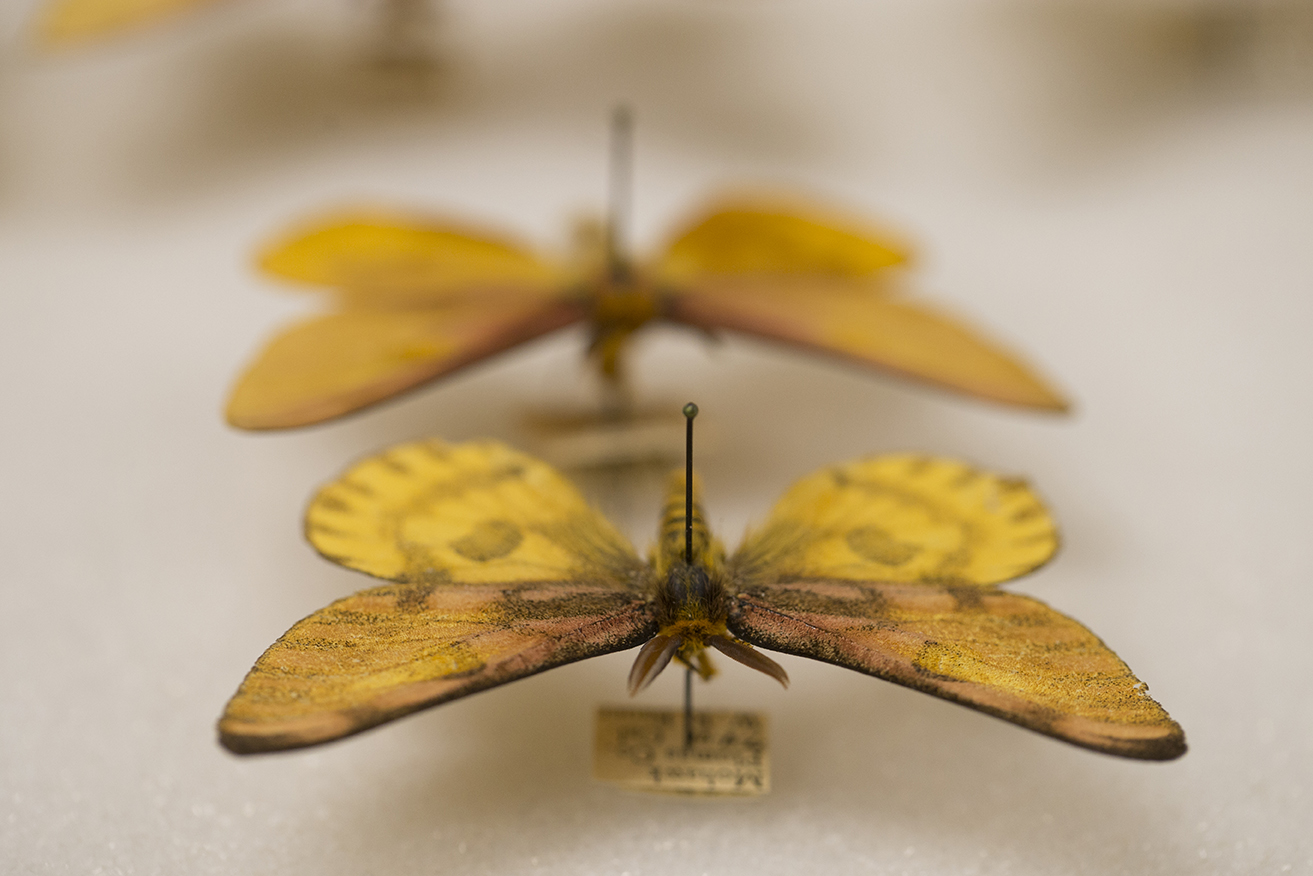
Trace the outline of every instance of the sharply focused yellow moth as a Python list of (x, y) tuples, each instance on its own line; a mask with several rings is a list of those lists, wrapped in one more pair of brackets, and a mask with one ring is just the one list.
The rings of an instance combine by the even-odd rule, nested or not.
[(672, 477), (657, 547), (647, 562), (554, 468), (497, 442), (405, 444), (358, 463), (318, 493), (306, 514), (307, 538), (327, 559), (393, 582), (338, 601), (295, 625), (257, 661), (218, 722), (222, 745), (241, 754), (309, 746), (346, 736), (407, 714), (579, 659), (641, 646), (630, 676), (631, 693), (642, 688), (673, 659), (708, 676), (707, 647), (785, 682), (784, 670), (757, 648), (827, 661), (954, 701), (1080, 746), (1124, 757), (1165, 760), (1185, 753), (1184, 733), (1115, 654), (1082, 625), (1033, 599), (1003, 591), (995, 586), (1040, 567), (1056, 551), (1057, 533), (1045, 508), (1025, 484), (946, 459), (911, 455), (877, 456), (823, 469), (794, 484), (763, 524), (728, 558), (708, 529), (685, 472)]
[(263, 270), (278, 277), (336, 291), (334, 310), (282, 331), (240, 377), (227, 405), (228, 422), (246, 429), (275, 429), (312, 424), (355, 411), (564, 326), (583, 321), (591, 330), (590, 352), (606, 378), (620, 375), (622, 350), (635, 330), (661, 320), (712, 332), (732, 330), (830, 354), (980, 398), (1037, 409), (1065, 410), (1063, 397), (1012, 354), (961, 323), (898, 292), (898, 267), (909, 258), (905, 245), (863, 223), (804, 201), (742, 196), (716, 201), (675, 234), (659, 256), (639, 263), (626, 258), (612, 235), (569, 263), (546, 260), (505, 237), (441, 218), (383, 210), (348, 210), (320, 216), (266, 245), (258, 261)]

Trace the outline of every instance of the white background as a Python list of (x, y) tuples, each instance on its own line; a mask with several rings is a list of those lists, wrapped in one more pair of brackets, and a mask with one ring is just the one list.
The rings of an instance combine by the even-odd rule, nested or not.
[[(45, 58), (26, 45), (24, 4), (4, 6), (0, 91), (0, 557), (0, 871), (27, 874), (1046, 874), (1313, 873), (1313, 569), (1310, 375), (1313, 371), (1313, 25), (1306, 3), (1135, 3), (1128, 0), (450, 0), (433, 25), (438, 69), (419, 85), (373, 71), (374, 7), (301, 0), (232, 3), (93, 51)], [(247, 255), (261, 236), (315, 207), (364, 197), (469, 215), (550, 246), (563, 244), (569, 219), (603, 201), (606, 112), (618, 98), (632, 102), (638, 119), (635, 237), (648, 246), (713, 186), (754, 180), (803, 188), (886, 220), (920, 240), (919, 286), (1025, 351), (1077, 400), (1068, 419), (997, 410), (747, 340), (711, 347), (673, 328), (649, 331), (635, 350), (639, 390), (650, 401), (699, 401), (709, 440), (700, 459), (712, 521), (730, 544), (792, 479), (826, 463), (877, 450), (928, 449), (1032, 478), (1063, 522), (1065, 550), (1049, 568), (1013, 586), (1081, 619), (1118, 651), (1186, 729), (1191, 752), (1170, 765), (1128, 762), (1076, 749), (935, 699), (836, 668), (785, 658), (791, 690), (733, 666), (698, 694), (703, 706), (764, 710), (773, 720), (774, 792), (766, 799), (705, 801), (626, 794), (589, 779), (592, 710), (623, 701), (628, 654), (587, 661), (464, 700), (320, 750), (240, 761), (217, 748), (212, 722), (254, 658), (297, 618), (369, 582), (321, 561), (299, 540), (299, 514), (310, 491), (360, 454), (415, 435), (522, 437), (526, 410), (589, 398), (579, 333), (564, 332), (359, 418), (292, 434), (239, 435), (220, 421), (227, 384), (264, 335), (311, 303), (254, 276)], [(654, 531), (657, 500), (642, 489), (622, 517), (641, 547)], [(679, 678), (669, 673), (639, 703), (675, 704)]]

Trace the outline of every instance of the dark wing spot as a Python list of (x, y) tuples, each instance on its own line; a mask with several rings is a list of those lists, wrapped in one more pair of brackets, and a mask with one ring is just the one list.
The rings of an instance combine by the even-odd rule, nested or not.
[(395, 603), (398, 611), (404, 613), (413, 613), (423, 610), (428, 596), (432, 593), (436, 586), (434, 582), (418, 582), (404, 584), (396, 588), (395, 595)]
[(371, 497), (375, 495), (374, 490), (369, 485), (345, 478), (337, 481), (337, 486), (364, 496)]
[(492, 520), (479, 523), (466, 535), (450, 543), (451, 548), (462, 557), (479, 562), (485, 562), (507, 556), (523, 542), (523, 534), (515, 524), (502, 520)]
[(1038, 517), (1043, 514), (1043, 508), (1033, 505), (1018, 510), (1010, 518), (1012, 522), (1018, 523)]
[(850, 549), (865, 559), (889, 566), (899, 566), (908, 562), (920, 552), (921, 548), (917, 545), (896, 540), (885, 530), (872, 526), (868, 526), (850, 530), (845, 539)]
[(960, 547), (944, 554), (943, 559), (938, 563), (938, 568), (944, 572), (955, 569), (959, 569), (970, 561), (971, 555), (969, 551), (964, 547)]
[(318, 499), (317, 504), (322, 508), (333, 511), (342, 512), (352, 511), (352, 507), (339, 498), (331, 495), (321, 495)]
[(953, 598), (956, 611), (979, 611), (984, 609), (983, 597), (984, 593), (983, 589), (977, 586), (967, 585), (945, 585), (944, 590)]
[(950, 485), (952, 489), (961, 489), (965, 488), (982, 476), (980, 472), (973, 469), (967, 469), (953, 479)]

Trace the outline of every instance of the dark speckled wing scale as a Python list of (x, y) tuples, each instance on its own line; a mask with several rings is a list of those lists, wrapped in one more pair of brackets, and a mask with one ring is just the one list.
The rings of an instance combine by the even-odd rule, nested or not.
[(783, 498), (764, 527), (750, 537), (729, 563), (737, 593), (728, 626), (735, 635), (757, 646), (834, 663), (963, 704), (1076, 745), (1127, 757), (1162, 760), (1178, 757), (1186, 751), (1183, 732), (1119, 658), (1085, 627), (1034, 599), (1001, 591), (996, 585), (1037, 568), (1055, 552), (1058, 538), (1048, 513), (1024, 483), (981, 472), (957, 462), (913, 456), (887, 456), (826, 469), (799, 482)]
[(307, 535), (328, 559), (394, 582), (338, 601), (298, 623), (260, 658), (227, 707), (219, 725), (221, 742), (230, 750), (245, 753), (297, 748), (343, 737), (412, 712), (570, 662), (639, 645), (656, 633), (647, 591), (646, 568), (625, 539), (549, 466), (494, 442), (448, 445), (417, 441), (363, 461), (320, 492), (307, 512)]

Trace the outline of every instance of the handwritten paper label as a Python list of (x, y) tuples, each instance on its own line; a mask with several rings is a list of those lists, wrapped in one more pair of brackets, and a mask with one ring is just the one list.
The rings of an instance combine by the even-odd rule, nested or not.
[(594, 777), (629, 789), (713, 796), (755, 796), (769, 792), (768, 732), (766, 717), (760, 714), (739, 712), (698, 712), (693, 715), (691, 744), (687, 745), (682, 711), (599, 710), (597, 714), (594, 756)]

